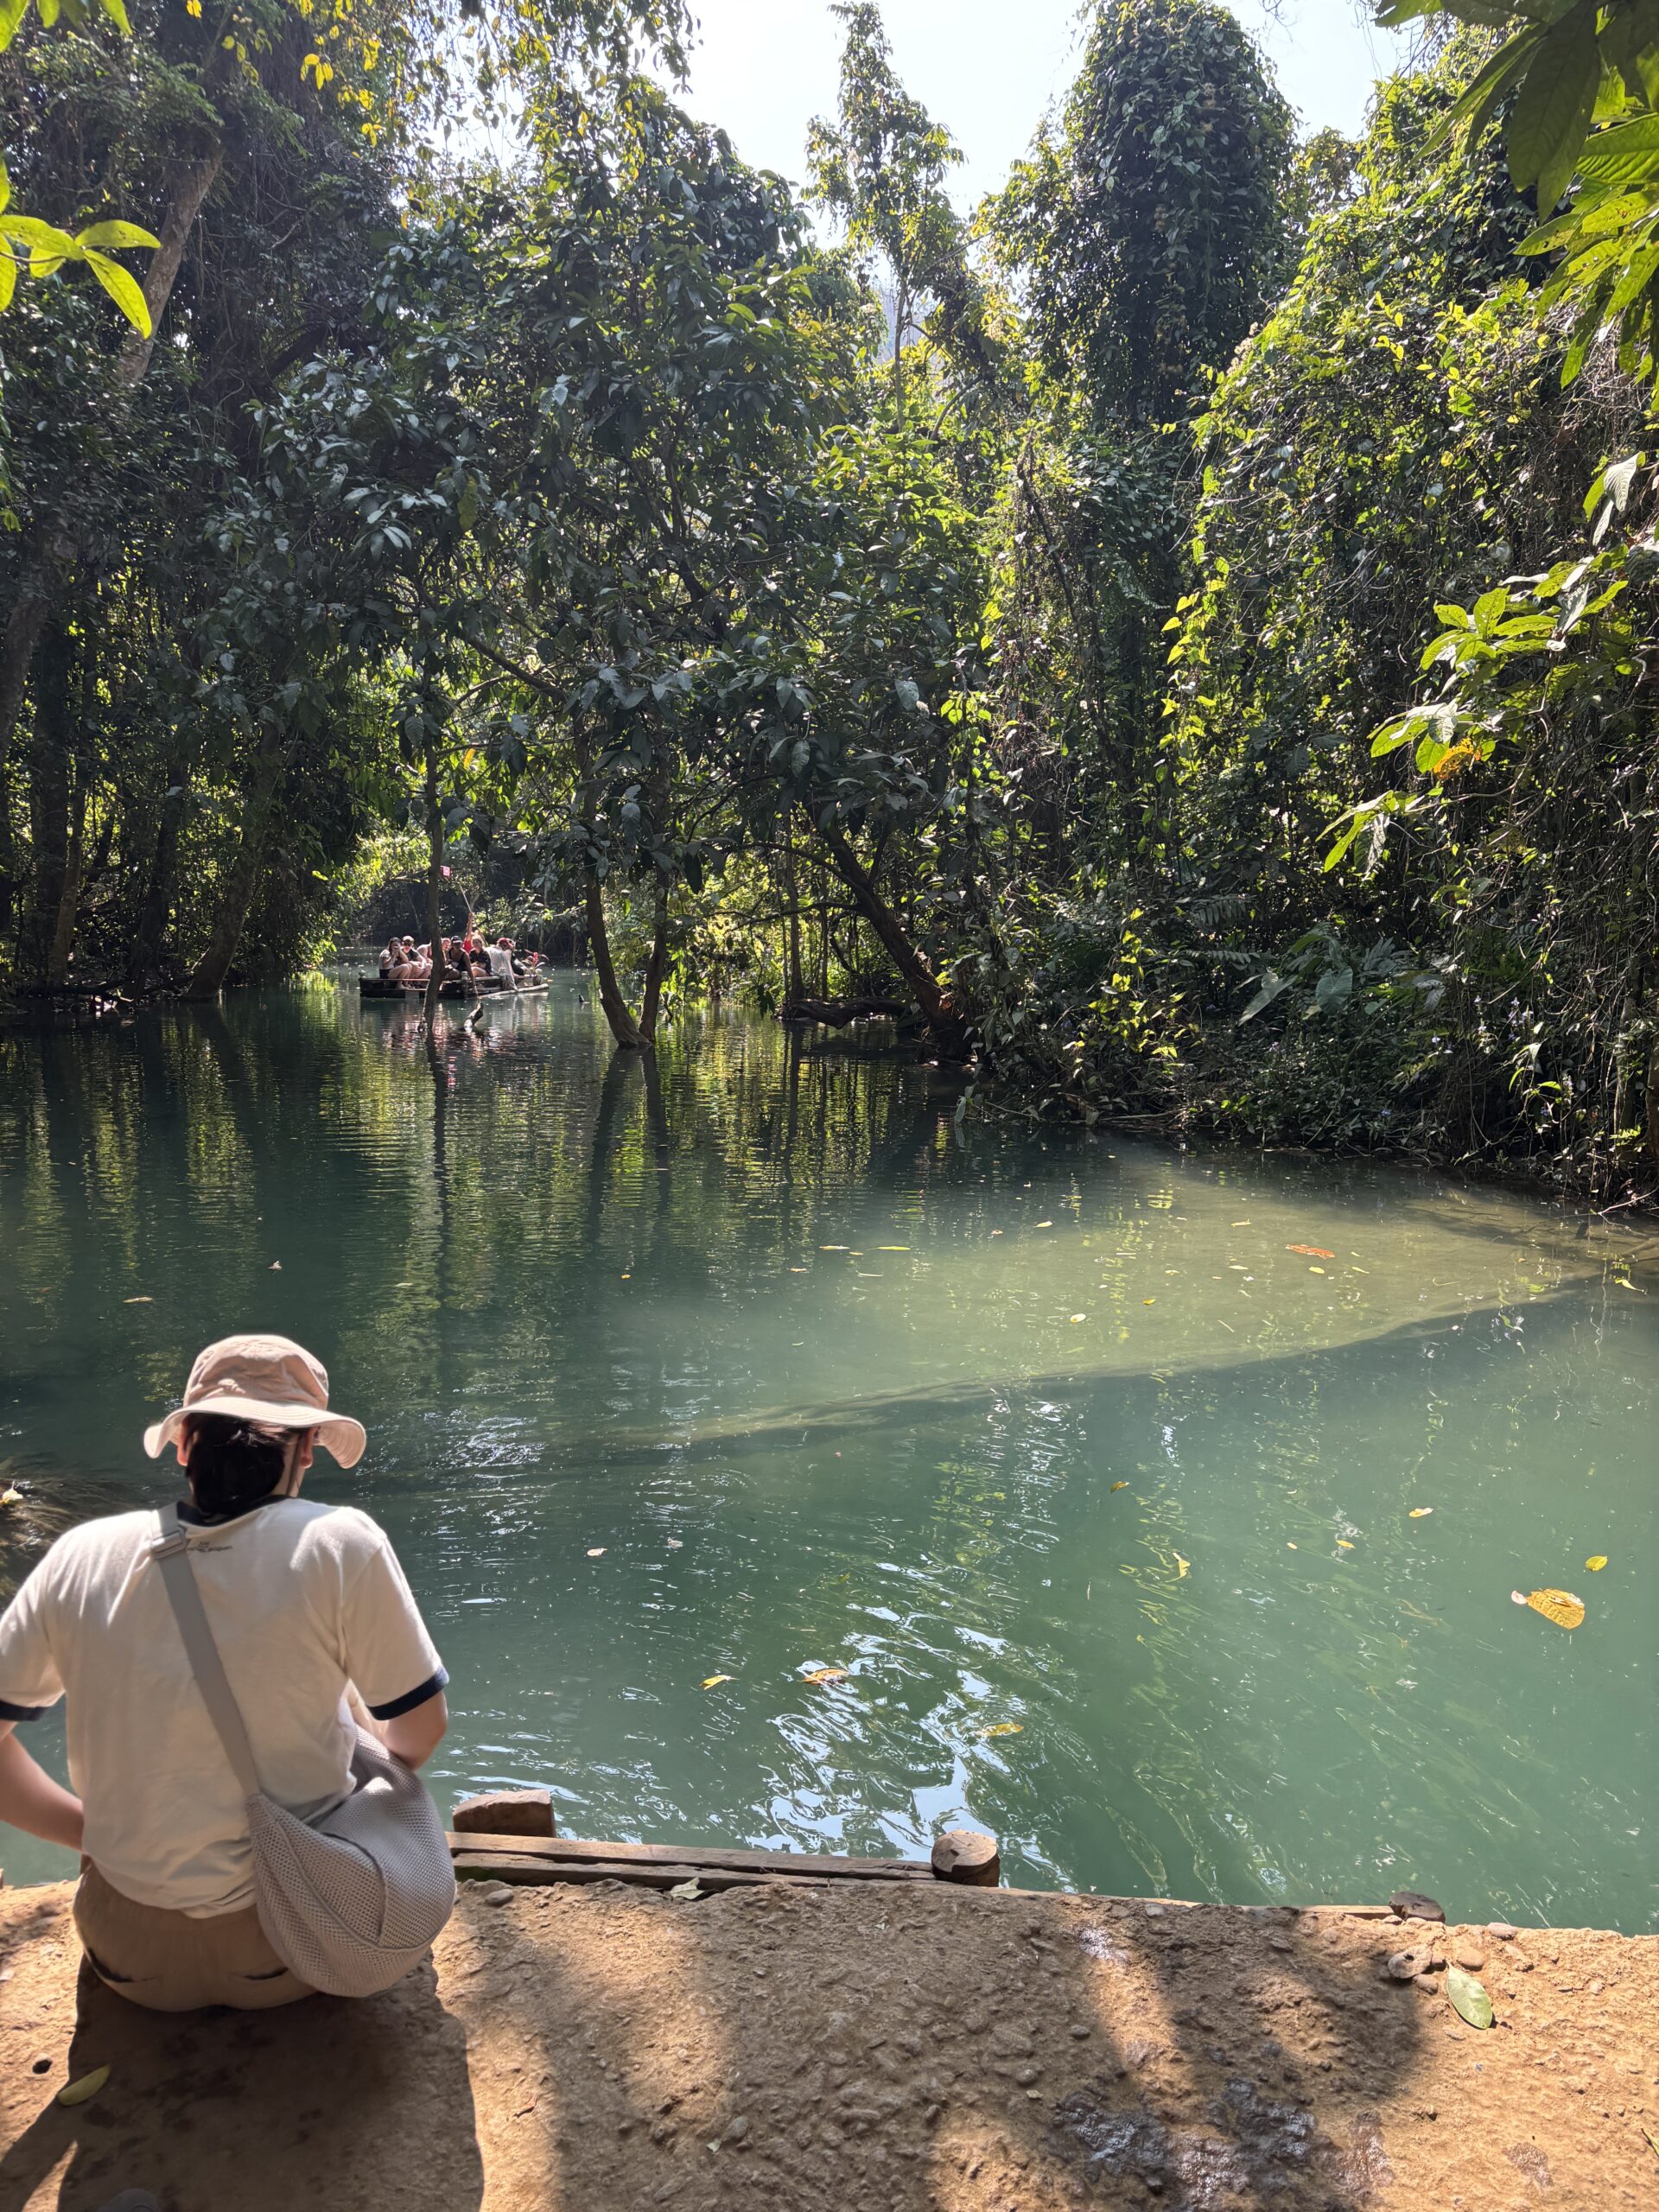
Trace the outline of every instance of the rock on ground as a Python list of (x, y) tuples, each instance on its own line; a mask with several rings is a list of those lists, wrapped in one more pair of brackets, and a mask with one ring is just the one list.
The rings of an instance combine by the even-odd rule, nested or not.
[[(429, 1968), (372, 2002), (313, 1999), (280, 2013), (149, 2016), (79, 1974), (67, 1887), (0, 1893), (0, 2212), (93, 2212), (128, 2186), (153, 2190), (166, 2212), (1054, 2212), (1078, 2205), (1187, 2212), (1567, 2212), (1659, 2207), (1659, 1940), (1582, 1932), (1409, 1928), (1427, 1963), (1411, 1982), (1388, 1975), (1402, 1924), (1325, 1910), (1297, 1913), (871, 1885), (740, 1890), (692, 1903), (613, 1885), (518, 1891), (503, 1905), (467, 1893)], [(1477, 2032), (1446, 2001), (1444, 1964), (1478, 1956), (1497, 2024)], [(87, 2104), (60, 2108), (55, 2092), (103, 2064), (110, 2081)]]

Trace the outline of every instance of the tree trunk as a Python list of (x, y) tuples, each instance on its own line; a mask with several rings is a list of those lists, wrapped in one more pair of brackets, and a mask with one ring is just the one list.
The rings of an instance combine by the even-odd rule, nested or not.
[(639, 1026), (640, 1042), (648, 1049), (654, 1046), (663, 978), (666, 963), (669, 931), (669, 888), (665, 880), (659, 879), (655, 890), (653, 940), (644, 982)]
[(192, 999), (211, 998), (222, 988), (236, 954), (243, 930), (258, 885), (270, 820), (282, 782), (284, 766), (280, 737), (266, 730), (257, 748), (245, 804), (240, 842), (225, 881), (208, 943), (189, 980), (186, 995)]
[(952, 1006), (950, 997), (910, 939), (898, 917), (854, 850), (845, 831), (832, 820), (817, 825), (834, 865), (858, 906), (913, 995), (931, 1034), (945, 1050), (960, 1052), (964, 1042), (964, 1025)]
[(801, 954), (801, 930), (796, 857), (791, 823), (786, 821), (785, 847), (785, 887), (787, 904), (785, 995), (786, 1004), (805, 996)]
[(159, 975), (164, 943), (170, 918), (175, 864), (188, 792), (188, 768), (181, 760), (168, 766), (148, 879), (130, 950), (128, 979), (137, 988), (146, 988)]
[(73, 648), (67, 627), (60, 620), (46, 626), (35, 657), (35, 723), (29, 760), (30, 831), (34, 865), (34, 886), (25, 937), (25, 969), (36, 984), (49, 985), (59, 913), (68, 874), (71, 734), (68, 692)]
[(86, 796), (83, 779), (72, 801), (67, 859), (48, 957), (46, 978), (48, 987), (59, 987), (67, 981), (84, 878)]
[[(0, 636), (0, 794), (3, 793), (6, 765), (17, 725), (35, 650), (64, 572), (72, 563), (76, 548), (67, 532), (52, 524), (33, 545), (22, 549), (17, 595)], [(147, 340), (133, 333), (118, 359), (114, 373), (118, 393), (127, 394), (143, 379), (154, 351), (155, 336), (175, 285), (190, 232), (223, 162), (223, 149), (216, 147), (188, 168), (175, 187), (143, 285), (153, 332)], [(10, 928), (16, 876), (8, 814), (0, 804), (0, 937)]]
[(584, 905), (589, 941), (601, 1007), (619, 1048), (638, 1050), (647, 1041), (621, 995), (616, 975), (604, 909), (602, 887), (598, 878), (589, 875), (585, 887)]
[(427, 893), (427, 926), (431, 969), (425, 993), (423, 1013), (429, 1038), (434, 1027), (446, 970), (442, 937), (442, 857), (446, 832), (440, 809), (435, 751), (429, 739), (424, 764), (424, 790), (429, 838)]

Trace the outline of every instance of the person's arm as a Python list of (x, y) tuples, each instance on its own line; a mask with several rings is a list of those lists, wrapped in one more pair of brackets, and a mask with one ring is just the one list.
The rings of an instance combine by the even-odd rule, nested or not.
[(17, 1741), (13, 1722), (0, 1720), (0, 1821), (33, 1835), (77, 1852), (82, 1848), (83, 1812), (81, 1802), (49, 1776)]
[(417, 1770), (435, 1751), (447, 1732), (448, 1715), (445, 1694), (441, 1689), (415, 1708), (390, 1719), (376, 1722), (377, 1731), (389, 1751), (405, 1765)]

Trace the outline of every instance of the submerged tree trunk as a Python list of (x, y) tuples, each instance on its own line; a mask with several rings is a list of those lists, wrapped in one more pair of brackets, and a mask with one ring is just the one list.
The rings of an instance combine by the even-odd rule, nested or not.
[(648, 1048), (654, 1046), (660, 1005), (661, 988), (666, 964), (669, 933), (669, 889), (665, 880), (658, 880), (655, 893), (653, 913), (653, 940), (644, 982), (639, 1025), (642, 1043)]
[(432, 1034), (446, 972), (442, 930), (442, 855), (445, 842), (444, 826), (440, 809), (435, 751), (429, 741), (424, 766), (424, 791), (429, 839), (427, 893), (427, 925), (431, 968), (425, 994), (423, 1010), (429, 1037)]
[(965, 1024), (954, 1007), (948, 990), (933, 974), (906, 931), (902, 922), (859, 858), (842, 826), (831, 820), (817, 825), (836, 869), (910, 990), (934, 1040), (951, 1053), (961, 1051), (965, 1042)]
[(645, 1042), (640, 1028), (622, 996), (615, 970), (603, 901), (602, 886), (597, 877), (589, 875), (585, 887), (584, 910), (601, 1004), (618, 1047), (637, 1051)]

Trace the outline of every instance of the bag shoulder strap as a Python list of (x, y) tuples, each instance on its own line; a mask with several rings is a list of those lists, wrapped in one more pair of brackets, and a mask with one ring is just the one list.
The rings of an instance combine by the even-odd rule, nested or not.
[(188, 1660), (209, 1716), (245, 1797), (260, 1794), (261, 1787), (245, 1723), (223, 1666), (189, 1558), (189, 1541), (174, 1505), (169, 1504), (159, 1512), (160, 1538), (149, 1547), (149, 1556), (159, 1567)]

